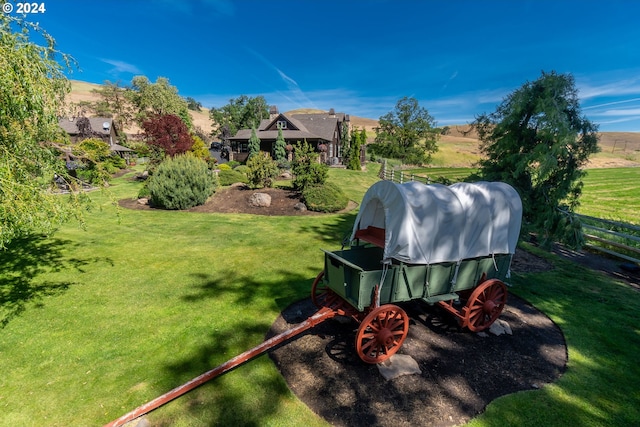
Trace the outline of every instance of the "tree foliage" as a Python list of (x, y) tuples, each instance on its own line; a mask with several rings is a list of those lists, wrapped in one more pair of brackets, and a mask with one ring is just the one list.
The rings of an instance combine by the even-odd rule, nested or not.
[(279, 126), (278, 130), (278, 134), (274, 145), (273, 152), (273, 157), (276, 162), (281, 163), (286, 160), (286, 142), (283, 135), (282, 129)]
[(208, 168), (204, 161), (189, 154), (184, 154), (173, 157), (168, 157), (158, 166), (157, 170), (148, 183), (148, 187), (150, 194), (150, 201), (153, 206), (161, 207), (167, 209), (185, 209), (204, 204), (209, 197), (214, 193), (217, 185), (217, 180), (215, 176)]
[(203, 160), (206, 160), (210, 158), (210, 153), (204, 141), (198, 136), (194, 134), (191, 134), (192, 139), (193, 143), (188, 152), (190, 152), (194, 157), (199, 158)]
[[(55, 51), (53, 39), (36, 26), (0, 13), (0, 248), (4, 248), (12, 239), (33, 233), (50, 232), (70, 216), (81, 216), (82, 194), (74, 192), (67, 196), (54, 195), (49, 191), (55, 175), (70, 182), (66, 169), (53, 143), (62, 141), (64, 137), (58, 125), (58, 112), (62, 110), (65, 95), (70, 91), (70, 85), (64, 74), (64, 67), (70, 66), (72, 59)], [(45, 41), (44, 47), (30, 40), (34, 30), (37, 37), (43, 36)], [(65, 66), (55, 60), (56, 56), (64, 61)]]
[(376, 131), (376, 145), (374, 149), (378, 155), (402, 159), (404, 163), (413, 164), (423, 164), (431, 162), (431, 154), (436, 152), (438, 135), (434, 120), (425, 108), (421, 107), (415, 98), (404, 97), (397, 102), (394, 110), (379, 118), (379, 127)]
[(187, 106), (189, 110), (200, 112), (202, 111), (202, 104), (191, 97), (188, 97), (184, 100), (187, 102)]
[(192, 121), (189, 111), (187, 101), (178, 95), (178, 89), (174, 86), (170, 85), (169, 80), (164, 77), (158, 77), (155, 83), (151, 83), (146, 76), (137, 76), (132, 79), (131, 90), (126, 92), (129, 100), (137, 110), (136, 119), (141, 124), (151, 116), (158, 115), (174, 115), (179, 117), (190, 130), (192, 126)]
[(249, 169), (247, 173), (248, 180), (252, 187), (256, 188), (263, 187), (269, 188), (273, 186), (278, 173), (277, 163), (272, 159), (268, 153), (260, 152), (249, 158), (246, 165)]
[(294, 153), (294, 158), (292, 164), (292, 172), (294, 176), (293, 183), (293, 187), (299, 191), (304, 191), (308, 186), (319, 185), (323, 185), (328, 177), (328, 166), (318, 162), (319, 155), (306, 140), (302, 143), (295, 144)]
[(116, 172), (120, 168), (126, 167), (125, 161), (115, 153), (111, 151), (109, 145), (100, 138), (87, 138), (72, 147), (72, 152), (76, 160), (76, 171), (77, 177), (83, 181), (91, 184), (102, 185), (106, 184), (111, 178), (111, 174)]
[(184, 122), (176, 115), (169, 114), (167, 115), (156, 115), (147, 120), (143, 123), (147, 144), (157, 147), (161, 149), (165, 155), (172, 157), (190, 150), (194, 142)]
[(248, 141), (249, 143), (249, 158), (250, 158), (256, 155), (260, 152), (260, 140), (258, 136), (257, 135), (255, 127), (252, 127), (251, 135)]
[(121, 82), (111, 82), (107, 80), (97, 89), (93, 89), (92, 92), (98, 95), (100, 99), (92, 104), (91, 107), (97, 115), (111, 117), (123, 127), (131, 125), (135, 116), (134, 107), (129, 100), (130, 95), (126, 95), (131, 89), (121, 85)]
[(214, 123), (214, 129), (218, 132), (218, 136), (222, 141), (226, 141), (228, 137), (236, 135), (239, 129), (247, 129), (257, 127), (261, 120), (269, 117), (269, 109), (264, 96), (250, 97), (242, 94), (240, 97), (230, 99), (228, 104), (218, 108), (211, 108), (209, 114)]
[(363, 126), (362, 131), (358, 131), (357, 128), (353, 129), (350, 136), (349, 153), (348, 159), (347, 168), (353, 170), (361, 170), (361, 165), (360, 158), (361, 148), (366, 142), (366, 132)]
[(582, 115), (573, 77), (569, 74), (543, 73), (537, 81), (527, 83), (506, 97), (493, 113), (480, 115), (474, 123), (481, 141), (481, 149), (486, 157), (481, 162), (481, 173), (484, 179), (503, 181), (512, 185), (519, 193), (522, 199), (524, 212), (523, 230), (537, 232), (544, 246), (559, 241), (578, 247), (583, 243), (580, 224), (572, 214), (578, 205), (582, 187), (583, 167), (587, 162), (590, 155), (598, 151), (598, 127)]

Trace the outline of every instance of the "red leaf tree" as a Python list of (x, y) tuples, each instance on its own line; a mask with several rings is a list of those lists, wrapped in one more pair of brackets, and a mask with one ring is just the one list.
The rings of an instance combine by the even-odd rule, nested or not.
[(192, 146), (194, 142), (185, 123), (176, 115), (169, 114), (165, 115), (155, 115), (150, 119), (143, 122), (143, 126), (148, 144), (156, 146), (162, 149), (165, 153), (171, 157), (181, 154), (189, 150)]

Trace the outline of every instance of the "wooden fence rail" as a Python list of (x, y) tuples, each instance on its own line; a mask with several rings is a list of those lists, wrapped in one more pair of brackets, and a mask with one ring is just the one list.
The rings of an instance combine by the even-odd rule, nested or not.
[(592, 217), (584, 215), (576, 215), (580, 220), (585, 231), (584, 235), (587, 242), (585, 246), (592, 250), (600, 252), (635, 263), (640, 263), (640, 227), (622, 222)]

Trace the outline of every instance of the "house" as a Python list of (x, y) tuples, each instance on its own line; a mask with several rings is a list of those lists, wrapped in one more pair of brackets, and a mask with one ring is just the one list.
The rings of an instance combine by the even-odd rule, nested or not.
[[(291, 114), (291, 115), (279, 113), (276, 107), (272, 106), (270, 110), (270, 117), (261, 121), (255, 132), (260, 140), (260, 150), (265, 152), (272, 153), (278, 134), (278, 128), (282, 129), (283, 137), (287, 145), (293, 145), (306, 141), (320, 153), (320, 161), (327, 164), (334, 165), (342, 164), (342, 149), (343, 139), (350, 127), (349, 115), (342, 113), (337, 113), (332, 109), (327, 113)], [(230, 159), (244, 161), (248, 157), (249, 145), (252, 129), (240, 129), (236, 135), (228, 139), (231, 146)]]
[(108, 144), (111, 150), (120, 156), (128, 160), (133, 150), (118, 144), (118, 130), (116, 125), (112, 118), (106, 117), (96, 117), (88, 118), (88, 126), (82, 129), (86, 125), (86, 121), (82, 120), (85, 117), (74, 117), (72, 118), (59, 118), (59, 125), (69, 136), (72, 143), (76, 143), (88, 138), (97, 138), (101, 139)]

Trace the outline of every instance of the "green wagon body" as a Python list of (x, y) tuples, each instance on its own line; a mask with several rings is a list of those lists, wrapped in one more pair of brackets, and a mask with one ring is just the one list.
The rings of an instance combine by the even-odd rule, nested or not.
[(459, 263), (450, 262), (427, 265), (418, 265), (395, 262), (388, 266), (382, 284), (383, 271), (382, 258), (383, 248), (365, 245), (337, 251), (325, 251), (324, 270), (324, 282), (326, 286), (361, 312), (372, 305), (375, 287), (379, 285), (380, 304), (394, 303), (412, 300), (421, 299), (430, 304), (445, 300), (455, 300), (459, 298), (458, 292), (473, 289), (481, 280), (494, 278), (504, 281), (509, 269), (511, 255), (503, 254), (464, 260)]

